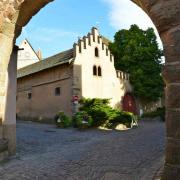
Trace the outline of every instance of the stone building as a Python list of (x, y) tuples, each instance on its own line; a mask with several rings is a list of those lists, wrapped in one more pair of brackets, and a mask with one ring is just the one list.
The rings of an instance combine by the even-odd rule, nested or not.
[[(136, 111), (135, 104), (131, 95), (132, 89), (129, 83), (129, 75), (125, 73), (115, 70), (114, 63), (114, 58), (109, 49), (108, 48), (108, 40), (100, 35), (98, 29), (92, 27), (92, 32), (80, 39), (76, 45), (71, 49), (60, 53), (46, 59), (25, 67), (18, 70), (17, 106), (17, 113), (18, 117), (23, 118), (37, 119), (40, 120), (52, 119), (58, 111), (63, 111), (70, 116), (77, 110), (77, 100), (83, 97), (88, 98), (109, 98), (112, 107), (125, 108), (127, 110)], [(124, 101), (123, 97), (128, 97), (127, 100)]]

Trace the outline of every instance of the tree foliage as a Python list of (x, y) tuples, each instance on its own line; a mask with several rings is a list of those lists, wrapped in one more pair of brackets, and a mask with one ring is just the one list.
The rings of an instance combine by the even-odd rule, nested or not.
[(109, 45), (111, 51), (115, 58), (115, 66), (117, 70), (121, 70), (130, 74), (130, 81), (134, 88), (134, 94), (138, 97), (143, 100), (150, 101), (154, 101), (161, 97), (163, 92), (163, 81), (161, 76), (161, 72), (162, 68), (161, 59), (163, 54), (162, 50), (159, 49), (156, 36), (153, 29), (149, 28), (145, 31), (141, 29), (136, 25), (132, 25), (129, 30), (121, 30), (115, 34), (115, 38), (114, 42)]

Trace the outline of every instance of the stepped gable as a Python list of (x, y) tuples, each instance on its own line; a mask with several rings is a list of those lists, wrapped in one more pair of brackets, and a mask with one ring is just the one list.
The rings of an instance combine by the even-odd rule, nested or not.
[(39, 72), (46, 69), (51, 68), (55, 66), (67, 63), (69, 63), (69, 60), (73, 58), (78, 54), (76, 53), (83, 53), (84, 50), (88, 48), (87, 47), (92, 45), (93, 43), (97, 43), (102, 45), (102, 50), (109, 56), (111, 60), (114, 59), (113, 55), (111, 54), (109, 49), (108, 46), (111, 41), (105, 37), (100, 35), (98, 29), (95, 27), (93, 27), (90, 34), (89, 32), (86, 37), (85, 35), (83, 38), (79, 39), (77, 43), (74, 44), (74, 48), (57, 54), (39, 62), (33, 64), (25, 67), (18, 70), (17, 75), (18, 79), (19, 78), (32, 74)]
[(76, 57), (77, 53), (83, 53), (83, 50), (86, 50), (89, 45), (90, 47), (93, 43), (97, 43), (102, 45), (102, 50), (105, 50), (105, 53), (109, 56), (111, 56), (111, 58), (114, 58), (112, 54), (111, 54), (108, 45), (109, 47), (109, 44), (113, 41), (111, 41), (107, 38), (101, 35), (100, 36), (99, 30), (95, 27), (93, 27), (91, 31), (91, 32), (88, 33), (86, 37), (85, 35), (84, 37), (79, 39), (77, 43), (74, 43), (74, 52)]

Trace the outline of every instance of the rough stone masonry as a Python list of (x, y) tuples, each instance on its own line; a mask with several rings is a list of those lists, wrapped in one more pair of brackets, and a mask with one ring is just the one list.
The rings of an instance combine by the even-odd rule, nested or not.
[[(167, 143), (166, 148), (166, 159), (164, 173), (162, 179), (180, 179), (180, 60), (179, 62), (180, 54), (180, 0), (131, 0), (143, 9), (150, 17), (156, 26), (161, 37), (164, 47), (164, 51), (166, 58), (166, 63), (163, 72), (164, 79), (166, 84), (166, 107), (167, 111), (166, 115), (167, 135), (166, 139)], [(15, 129), (15, 117), (11, 119), (8, 118), (11, 111), (7, 108), (9, 103), (15, 100), (7, 97), (9, 90), (8, 82), (11, 82), (7, 67), (14, 63), (10, 63), (10, 57), (15, 40), (21, 32), (23, 25), (24, 27), (37, 12), (44, 6), (52, 0), (0, 0), (0, 119), (2, 122), (2, 132), (0, 136), (2, 138), (7, 138), (12, 143), (13, 136), (15, 136), (15, 131), (10, 136), (9, 134), (14, 127)]]

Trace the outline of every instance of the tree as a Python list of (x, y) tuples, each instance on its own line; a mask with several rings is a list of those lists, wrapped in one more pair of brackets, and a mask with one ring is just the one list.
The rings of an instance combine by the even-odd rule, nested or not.
[(162, 59), (163, 52), (159, 49), (156, 36), (153, 29), (149, 28), (145, 31), (141, 29), (136, 25), (132, 25), (129, 30), (121, 30), (115, 34), (114, 42), (109, 45), (111, 51), (115, 58), (115, 66), (117, 70), (121, 70), (130, 74), (130, 81), (133, 86), (135, 96), (142, 100), (149, 101), (155, 101), (162, 96), (163, 92), (164, 85), (163, 80), (161, 75), (162, 65)]

